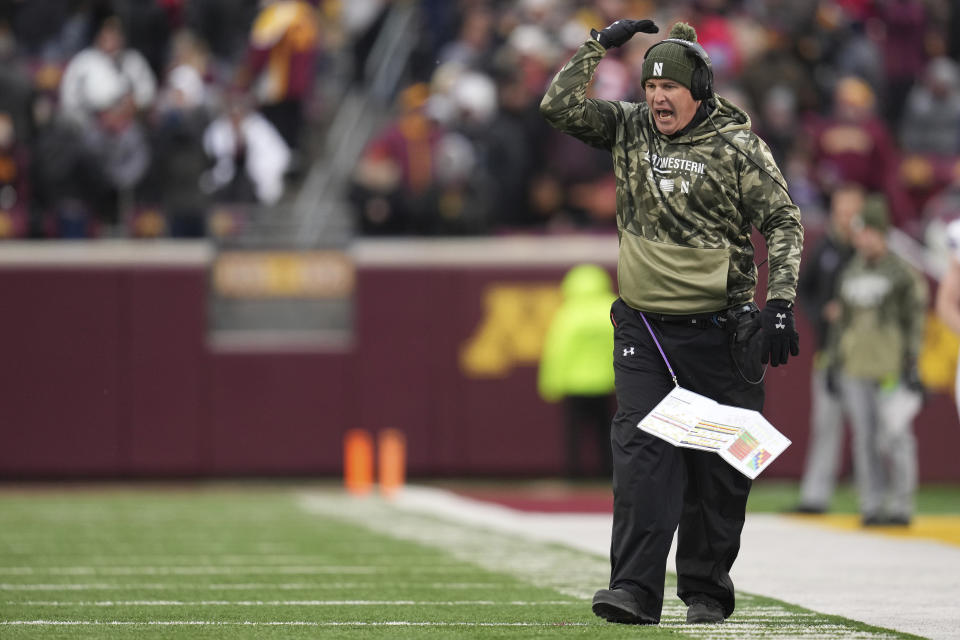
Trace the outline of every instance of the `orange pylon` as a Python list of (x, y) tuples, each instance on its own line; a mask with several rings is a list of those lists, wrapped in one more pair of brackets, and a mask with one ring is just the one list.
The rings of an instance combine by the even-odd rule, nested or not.
[(373, 439), (370, 432), (362, 429), (352, 429), (347, 431), (344, 437), (344, 485), (348, 492), (357, 495), (364, 495), (370, 492), (372, 488), (374, 475), (373, 458)]
[(398, 429), (382, 429), (378, 435), (379, 484), (381, 493), (385, 496), (393, 496), (405, 484), (406, 452), (405, 434)]

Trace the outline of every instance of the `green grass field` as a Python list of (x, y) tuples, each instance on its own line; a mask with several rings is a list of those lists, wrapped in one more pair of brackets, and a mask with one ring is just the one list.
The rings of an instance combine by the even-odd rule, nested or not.
[[(756, 481), (751, 491), (748, 508), (752, 512), (777, 512), (784, 511), (796, 506), (799, 498), (797, 482), (772, 480)], [(960, 514), (960, 487), (953, 485), (942, 485), (928, 484), (920, 487), (916, 497), (917, 514)], [(840, 484), (836, 491), (829, 510), (833, 513), (858, 513), (856, 490), (851, 484)]]
[[(0, 638), (315, 638), (751, 638), (910, 638), (754, 595), (740, 593), (737, 614), (724, 625), (697, 627), (683, 624), (683, 607), (668, 584), (663, 621), (659, 627), (628, 627), (606, 623), (591, 615), (588, 596), (606, 581), (607, 559), (400, 510), (379, 498), (351, 499), (330, 486), (201, 485), (187, 488), (37, 488), (0, 490)], [(782, 500), (786, 488), (772, 486), (766, 501)]]

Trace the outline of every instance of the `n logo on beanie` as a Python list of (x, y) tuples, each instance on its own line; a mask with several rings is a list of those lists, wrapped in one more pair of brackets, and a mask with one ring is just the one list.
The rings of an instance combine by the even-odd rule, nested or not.
[[(699, 62), (696, 58), (700, 55), (695, 47), (700, 47), (696, 43), (697, 38), (695, 30), (689, 25), (679, 21), (672, 27), (668, 38), (652, 45), (645, 54), (642, 69), (641, 82), (644, 86), (646, 81), (652, 77), (672, 80), (690, 89), (692, 85), (693, 73)], [(705, 63), (707, 55), (703, 52)]]

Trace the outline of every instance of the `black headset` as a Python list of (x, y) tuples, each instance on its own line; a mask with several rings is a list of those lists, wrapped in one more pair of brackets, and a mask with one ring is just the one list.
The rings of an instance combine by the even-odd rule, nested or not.
[(690, 88), (691, 94), (694, 100), (708, 100), (713, 98), (713, 74), (711, 61), (706, 51), (700, 44), (677, 38), (667, 38), (651, 46), (647, 51), (644, 57), (644, 61), (652, 50), (665, 43), (674, 43), (683, 46), (688, 54), (695, 59)]

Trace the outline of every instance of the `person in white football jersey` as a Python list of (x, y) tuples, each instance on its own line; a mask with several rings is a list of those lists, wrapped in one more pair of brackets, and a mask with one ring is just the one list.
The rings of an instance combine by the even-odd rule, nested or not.
[[(950, 223), (947, 227), (947, 238), (950, 254), (948, 266), (944, 277), (939, 286), (936, 299), (936, 310), (942, 320), (953, 332), (960, 334), (960, 218)], [(960, 409), (960, 364), (958, 364), (958, 372), (955, 392), (958, 409)]]

